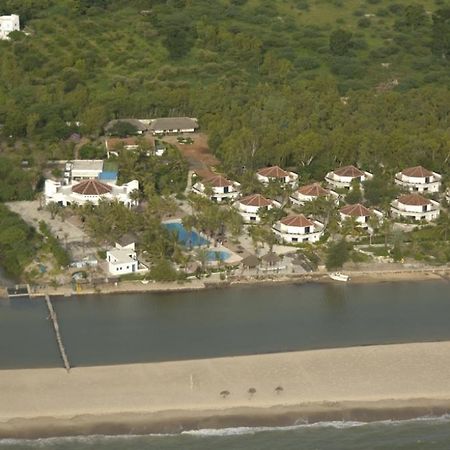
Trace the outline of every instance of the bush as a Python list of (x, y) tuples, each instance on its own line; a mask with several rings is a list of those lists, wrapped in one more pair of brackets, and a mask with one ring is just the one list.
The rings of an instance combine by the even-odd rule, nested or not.
[(326, 262), (326, 266), (328, 270), (333, 269), (341, 268), (349, 259), (350, 253), (350, 245), (344, 240), (346, 239), (341, 239), (341, 240), (333, 244), (328, 248)]

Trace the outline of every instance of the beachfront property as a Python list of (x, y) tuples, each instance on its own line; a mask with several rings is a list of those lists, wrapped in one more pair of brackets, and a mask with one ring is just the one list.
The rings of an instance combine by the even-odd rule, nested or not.
[(350, 189), (353, 182), (360, 182), (360, 183), (373, 178), (372, 174), (366, 171), (361, 170), (356, 167), (352, 165), (341, 167), (327, 173), (325, 179), (329, 186), (335, 189)]
[(44, 195), (46, 204), (53, 202), (65, 207), (75, 204), (80, 205), (91, 203), (97, 206), (102, 200), (111, 201), (117, 201), (129, 207), (137, 205), (137, 200), (133, 199), (132, 193), (140, 188), (137, 180), (134, 180), (120, 186), (112, 183), (107, 183), (94, 179), (90, 179), (72, 183), (65, 185), (60, 182), (49, 179), (45, 181)]
[(107, 135), (110, 135), (112, 130), (119, 124), (124, 123), (129, 125), (135, 129), (137, 135), (142, 135), (148, 130), (148, 126), (145, 122), (138, 119), (130, 118), (126, 118), (124, 119), (116, 119), (112, 120), (105, 125), (104, 130)]
[(20, 19), (19, 15), (14, 14), (10, 15), (6, 15), (0, 16), (0, 40), (9, 40), (9, 34), (14, 31), (20, 31)]
[(291, 203), (298, 205), (302, 205), (307, 202), (320, 198), (324, 198), (332, 200), (336, 202), (338, 201), (339, 195), (335, 192), (329, 189), (325, 189), (318, 183), (313, 183), (301, 187), (293, 193), (290, 197)]
[(198, 128), (198, 122), (196, 118), (181, 117), (175, 117), (173, 118), (162, 118), (152, 119), (148, 121), (148, 128), (150, 132), (154, 135), (170, 134), (187, 133), (191, 133), (195, 132)]
[(438, 202), (424, 197), (416, 193), (411, 194), (402, 195), (391, 203), (391, 214), (393, 218), (399, 218), (408, 219), (416, 221), (432, 221), (438, 218), (440, 214), (440, 206)]
[(239, 214), (243, 217), (245, 223), (259, 223), (261, 220), (260, 214), (263, 211), (269, 210), (275, 207), (280, 207), (281, 205), (276, 201), (267, 199), (259, 194), (253, 194), (240, 199), (234, 203), (234, 207), (238, 210)]
[(358, 203), (358, 204), (347, 205), (343, 207), (339, 210), (340, 215), (341, 223), (347, 220), (354, 220), (359, 227), (359, 228), (366, 229), (370, 231), (369, 221), (372, 216), (380, 220), (383, 218), (383, 214), (378, 210), (366, 208), (365, 206)]
[(291, 215), (284, 218), (274, 224), (272, 228), (272, 231), (285, 242), (290, 243), (313, 242), (317, 242), (323, 234), (324, 229), (324, 225), (317, 221), (306, 218), (305, 216), (300, 214), (301, 215)]
[(296, 185), (298, 178), (298, 174), (291, 172), (286, 171), (278, 166), (273, 166), (269, 167), (266, 167), (258, 170), (256, 174), (257, 180), (262, 183), (267, 185), (271, 182), (280, 182), (283, 184), (288, 184), (294, 187)]
[(111, 249), (106, 252), (106, 259), (108, 266), (108, 272), (113, 275), (125, 275), (135, 273), (143, 273), (147, 271), (147, 267), (138, 261), (137, 254), (135, 248), (135, 243), (133, 241), (127, 245), (123, 246), (120, 243), (116, 243), (115, 248)]
[(233, 181), (227, 179), (221, 175), (217, 174), (210, 174), (212, 175), (202, 180), (197, 181), (192, 187), (192, 192), (196, 194), (208, 197), (211, 201), (222, 202), (228, 200), (235, 200), (239, 195), (240, 183)]
[(405, 169), (395, 175), (395, 184), (410, 191), (415, 191), (420, 193), (427, 192), (433, 193), (434, 192), (439, 192), (441, 185), (442, 176), (435, 172), (430, 171), (421, 166), (416, 166)]

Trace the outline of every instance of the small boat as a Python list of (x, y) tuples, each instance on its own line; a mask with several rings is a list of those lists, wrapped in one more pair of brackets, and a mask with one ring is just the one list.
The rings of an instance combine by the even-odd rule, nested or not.
[(349, 276), (339, 272), (332, 272), (334, 273), (330, 273), (329, 276), (330, 278), (336, 281), (347, 282), (350, 278)]

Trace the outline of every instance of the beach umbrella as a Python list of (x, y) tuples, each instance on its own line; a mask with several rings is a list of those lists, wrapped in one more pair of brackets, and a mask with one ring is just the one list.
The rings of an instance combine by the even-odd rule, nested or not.
[(250, 255), (243, 259), (242, 259), (241, 263), (244, 267), (253, 268), (257, 267), (260, 263), (259, 259), (254, 255)]

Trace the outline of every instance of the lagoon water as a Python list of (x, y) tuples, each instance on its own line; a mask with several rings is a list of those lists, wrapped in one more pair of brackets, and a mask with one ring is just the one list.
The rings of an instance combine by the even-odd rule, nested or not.
[[(445, 340), (450, 340), (450, 283), (432, 282), (364, 284), (358, 285), (316, 284), (249, 287), (183, 293), (95, 296), (84, 296), (68, 298), (55, 298), (53, 302), (59, 319), (61, 332), (71, 364), (77, 366), (116, 364), (213, 357), (360, 345)], [(45, 305), (42, 300), (0, 300), (0, 368), (28, 368), (57, 366), (61, 364)]]
[[(92, 296), (54, 299), (62, 334), (70, 360), (74, 365), (112, 364), (237, 355), (266, 352), (387, 343), (442, 340), (450, 340), (450, 283), (442, 282), (388, 283), (357, 285), (319, 284), (270, 286), (182, 293), (132, 295)], [(207, 449), (230, 450), (375, 449), (442, 450), (450, 448), (450, 417), (364, 423), (345, 422), (305, 424), (284, 428), (229, 429), (186, 432), (177, 435), (125, 436), (99, 436), (29, 440), (0, 440), (0, 450), (25, 450), (37, 448), (64, 450), (152, 450)], [(44, 302), (40, 300), (0, 300), (0, 368), (48, 367), (61, 365)]]

